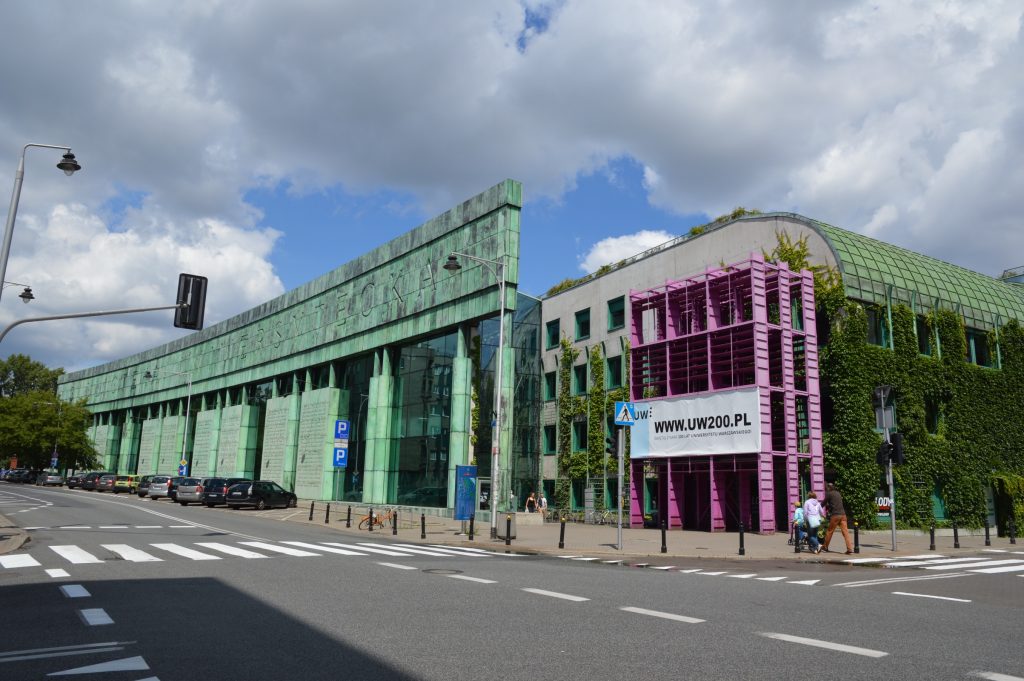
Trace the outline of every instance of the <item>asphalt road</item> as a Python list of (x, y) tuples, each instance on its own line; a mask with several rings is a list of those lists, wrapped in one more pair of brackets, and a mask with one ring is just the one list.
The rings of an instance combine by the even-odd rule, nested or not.
[[(0, 564), (0, 680), (41, 679), (60, 674), (82, 679), (567, 679), (759, 679), (825, 675), (843, 679), (1024, 679), (1020, 649), (1024, 580), (1015, 573), (976, 574), (954, 568), (936, 571), (790, 563), (675, 560), (643, 569), (550, 556), (504, 554), (504, 545), (478, 541), (477, 551), (435, 548), (414, 538), (351, 532), (282, 520), (293, 511), (227, 511), (59, 489), (3, 486), (4, 513), (31, 531), (32, 541)], [(107, 666), (93, 673), (81, 670), (92, 665)]]

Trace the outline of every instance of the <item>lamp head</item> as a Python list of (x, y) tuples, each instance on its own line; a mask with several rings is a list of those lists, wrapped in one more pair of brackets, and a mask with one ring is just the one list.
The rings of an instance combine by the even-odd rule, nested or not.
[(23, 291), (19, 296), (23, 303), (27, 304), (35, 298), (32, 291), (31, 287), (25, 287)]
[(56, 166), (63, 171), (67, 176), (71, 176), (76, 172), (81, 169), (81, 165), (76, 160), (75, 156), (69, 149), (63, 156), (62, 160)]
[(443, 267), (446, 270), (454, 272), (460, 270), (462, 266), (455, 255), (449, 255), (447, 261)]

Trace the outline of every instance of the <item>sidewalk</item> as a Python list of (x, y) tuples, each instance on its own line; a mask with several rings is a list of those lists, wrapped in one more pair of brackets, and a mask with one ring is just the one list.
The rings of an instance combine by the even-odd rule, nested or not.
[(12, 552), (21, 548), (25, 543), (29, 541), (29, 536), (26, 531), (18, 527), (4, 515), (0, 513), (0, 555)]

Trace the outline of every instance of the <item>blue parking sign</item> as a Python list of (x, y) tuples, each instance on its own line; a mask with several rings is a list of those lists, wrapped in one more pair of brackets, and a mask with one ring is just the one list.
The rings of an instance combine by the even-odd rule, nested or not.
[(349, 420), (336, 420), (335, 429), (335, 439), (349, 439), (350, 424)]
[(342, 468), (347, 467), (348, 447), (334, 447), (334, 467)]

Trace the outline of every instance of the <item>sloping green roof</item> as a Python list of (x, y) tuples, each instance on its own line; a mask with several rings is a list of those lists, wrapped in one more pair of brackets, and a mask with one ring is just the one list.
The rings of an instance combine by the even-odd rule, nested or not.
[(987, 329), (1011, 319), (1024, 320), (1024, 285), (1004, 281), (890, 244), (820, 222), (793, 215), (818, 231), (828, 242), (837, 259), (847, 296), (854, 299), (885, 304), (887, 286), (893, 286), (891, 294), (894, 300), (915, 306), (917, 310), (952, 309), (961, 313), (967, 326), (980, 329)]

